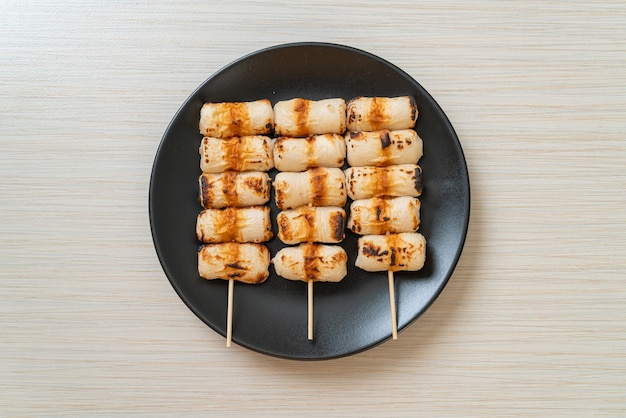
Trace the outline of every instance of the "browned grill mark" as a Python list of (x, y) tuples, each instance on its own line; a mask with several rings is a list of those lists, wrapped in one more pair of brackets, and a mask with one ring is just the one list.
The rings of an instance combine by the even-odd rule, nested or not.
[(332, 239), (335, 241), (339, 241), (343, 240), (345, 236), (344, 232), (345, 228), (346, 218), (345, 213), (338, 211), (331, 215), (330, 220), (330, 224)]
[(287, 216), (283, 214), (279, 214), (277, 218), (277, 222), (279, 229), (279, 236), (282, 240), (289, 241), (293, 241), (293, 231), (290, 226), (290, 223)]
[(226, 165), (226, 169), (240, 171), (243, 164), (243, 162), (240, 156), (241, 139), (238, 137), (230, 137), (222, 140), (221, 144), (223, 153), (222, 153), (224, 161)]
[(250, 117), (247, 104), (240, 102), (228, 102), (222, 104), (222, 110), (220, 113), (220, 118), (219, 123), (228, 127), (229, 136), (239, 136), (248, 133), (250, 129)]
[(259, 176), (246, 176), (243, 180), (243, 185), (247, 188), (253, 191), (259, 195), (263, 195), (267, 193), (268, 187), (265, 183), (264, 178)]
[(409, 100), (411, 112), (411, 119), (414, 123), (416, 121), (418, 112), (417, 105), (415, 100), (413, 96), (409, 96)]
[(238, 203), (238, 196), (236, 184), (237, 177), (237, 173), (233, 171), (226, 171), (221, 175), (222, 181), (222, 192), (224, 196), (225, 204), (227, 206), (236, 206)]
[(313, 206), (325, 206), (327, 199), (328, 173), (324, 170), (319, 168), (315, 168), (310, 170), (310, 177), (312, 197), (311, 201)]
[(390, 131), (388, 130), (381, 130), (379, 134), (382, 150), (384, 150), (392, 144), (392, 142), (390, 136)]
[(296, 128), (295, 136), (299, 136), (306, 135), (308, 128), (308, 121), (310, 106), (310, 101), (303, 99), (299, 98), (294, 100), (293, 110)]
[(303, 208), (303, 218), (306, 224), (305, 233), (305, 242), (311, 242), (315, 241), (316, 223), (316, 215), (315, 217), (316, 212), (315, 208), (311, 207)]
[(375, 195), (384, 196), (389, 194), (391, 186), (393, 180), (391, 178), (389, 171), (385, 168), (378, 168), (378, 167), (373, 170), (374, 171), (373, 175), (375, 180)]
[(320, 256), (320, 246), (316, 244), (303, 244), (303, 265), (304, 281), (318, 281), (320, 274), (318, 263)]
[(414, 174), (415, 188), (418, 194), (421, 194), (423, 190), (423, 182), (422, 171), (420, 166), (416, 166)]
[(246, 271), (250, 269), (248, 267), (239, 264), (240, 260), (240, 245), (235, 243), (228, 243), (223, 246), (223, 253), (225, 261), (225, 274), (227, 278), (236, 278), (241, 276), (244, 274), (242, 270)]
[(385, 120), (385, 99), (381, 98), (373, 97), (371, 100), (366, 119), (371, 123), (372, 130), (376, 130), (384, 124)]

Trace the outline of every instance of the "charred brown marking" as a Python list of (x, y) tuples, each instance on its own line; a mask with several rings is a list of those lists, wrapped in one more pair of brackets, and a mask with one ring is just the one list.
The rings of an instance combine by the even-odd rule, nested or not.
[(240, 156), (241, 138), (237, 137), (230, 137), (222, 140), (221, 143), (223, 154), (223, 158), (226, 165), (226, 170), (231, 170), (240, 171), (243, 164), (243, 160)]
[(379, 247), (367, 242), (365, 242), (362, 248), (362, 251), (365, 256), (370, 257), (380, 257), (384, 256), (388, 254), (388, 250), (384, 250), (380, 247)]
[(346, 220), (345, 214), (338, 211), (331, 215), (330, 220), (330, 227), (332, 232), (332, 236), (333, 240), (337, 241), (341, 241), (345, 237), (344, 232)]
[(370, 122), (373, 129), (377, 129), (383, 125), (385, 121), (385, 98), (379, 98), (375, 97), (371, 100), (366, 119)]
[(319, 168), (315, 168), (310, 171), (310, 177), (312, 196), (312, 202), (313, 206), (325, 206), (327, 199), (328, 177), (328, 173), (324, 170)]
[(417, 107), (416, 102), (413, 96), (409, 96), (410, 107), (411, 111), (411, 119), (414, 123), (416, 121), (417, 117), (418, 111)]
[(415, 182), (415, 188), (418, 193), (421, 194), (423, 190), (423, 182), (422, 171), (420, 166), (417, 166), (415, 170), (414, 176)]
[(316, 281), (319, 279), (320, 273), (318, 266), (318, 261), (320, 257), (320, 246), (316, 244), (304, 244), (303, 247), (304, 254), (303, 257), (303, 263), (304, 281)]
[(228, 206), (236, 206), (238, 202), (238, 195), (237, 191), (236, 184), (237, 173), (233, 171), (226, 171), (221, 175), (222, 181), (222, 191), (224, 195), (225, 205)]
[(265, 183), (264, 178), (257, 176), (251, 176), (249, 177), (245, 177), (243, 183), (246, 187), (258, 194), (261, 195), (267, 194), (268, 188)]
[(235, 102), (222, 103), (220, 115), (219, 124), (227, 126), (230, 125), (227, 132), (231, 134), (227, 136), (236, 136), (248, 133), (250, 129), (250, 117), (246, 103)]
[(352, 131), (348, 133), (350, 134), (349, 135), (351, 140), (356, 140), (363, 139), (363, 134), (360, 132), (356, 132)]
[(310, 242), (314, 241), (316, 226), (315, 208), (311, 207), (307, 207), (303, 209), (303, 217), (306, 224), (305, 233), (305, 241)]
[(290, 226), (290, 223), (287, 216), (283, 214), (279, 214), (277, 218), (277, 222), (279, 229), (279, 237), (287, 241), (291, 241), (293, 238), (293, 232)]
[(275, 193), (276, 191), (275, 199), (277, 207), (282, 210), (286, 209), (285, 204), (285, 192), (284, 192), (282, 187), (275, 187)]
[(293, 109), (295, 120), (296, 130), (293, 134), (297, 136), (306, 134), (308, 126), (308, 119), (310, 107), (310, 101), (303, 99), (295, 99)]
[(384, 150), (392, 144), (392, 141), (390, 137), (390, 132), (387, 130), (382, 130), (379, 135), (382, 149)]

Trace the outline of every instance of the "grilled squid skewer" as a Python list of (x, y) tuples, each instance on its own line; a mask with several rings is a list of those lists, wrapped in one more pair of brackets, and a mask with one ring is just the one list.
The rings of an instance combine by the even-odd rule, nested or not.
[(299, 138), (289, 137), (279, 137), (275, 142), (273, 150), (273, 158), (276, 168), (280, 171), (284, 171), (297, 172), (316, 167), (342, 167), (344, 163), (346, 155), (346, 146), (343, 136), (336, 134), (324, 134)]
[(219, 173), (230, 170), (239, 171), (267, 171), (274, 167), (272, 150), (273, 146), (273, 142), (270, 137), (257, 135), (255, 136), (247, 136), (223, 138), (208, 137), (204, 137), (199, 148), (200, 156), (200, 164), (202, 172), (207, 173)]
[(268, 241), (273, 237), (273, 233), (271, 229), (270, 210), (269, 206), (254, 206), (241, 208), (233, 207), (229, 207), (222, 209), (206, 209), (198, 215), (196, 225), (196, 230), (198, 241), (205, 243), (236, 242), (242, 243), (249, 242), (258, 243)]
[(423, 152), (423, 144), (421, 139), (414, 130), (409, 129), (391, 131), (387, 130), (382, 130), (370, 132), (350, 132), (345, 135), (345, 140), (347, 148), (347, 158), (349, 166), (386, 166), (402, 164), (416, 164), (422, 156)]
[(229, 171), (216, 174), (204, 173), (199, 177), (200, 203), (204, 208), (223, 208), (229, 206), (241, 207), (248, 206), (262, 205), (268, 202), (270, 198), (271, 181), (269, 175), (264, 172), (241, 172)]
[(344, 134), (346, 127), (346, 107), (345, 100), (341, 98), (335, 98), (316, 101), (299, 98), (277, 102), (274, 106), (275, 127), (274, 127), (276, 135), (280, 136), (297, 137), (320, 134)]
[(374, 131), (383, 129), (396, 130), (414, 128), (418, 114), (418, 109), (415, 101), (411, 96), (389, 97), (364, 97), (360, 96), (350, 100), (347, 104), (347, 129), (350, 131)]
[(347, 253), (339, 246), (305, 243), (297, 246), (284, 248), (279, 251), (272, 260), (277, 274), (282, 277), (289, 280), (297, 280), (309, 282), (323, 281), (330, 282), (339, 282), (347, 275)]
[(275, 199), (277, 207), (281, 210), (293, 209), (302, 206), (311, 204), (313, 206), (336, 206), (343, 207), (347, 201), (344, 172), (339, 168), (316, 168), (301, 172), (281, 172), (276, 175), (274, 182), (274, 187), (276, 192)]
[(407, 196), (387, 198), (377, 197), (353, 201), (350, 206), (350, 216), (348, 220), (347, 227), (353, 232), (362, 235), (408, 232), (413, 232), (418, 229), (420, 222), (420, 202), (418, 198)]
[(416, 197), (420, 196), (423, 188), (422, 181), (422, 170), (418, 165), (412, 164), (404, 164), (385, 167), (350, 167), (345, 170), (346, 182), (348, 196), (353, 200), (366, 199), (378, 196), (411, 196)]
[(367, 235), (363, 236), (358, 239), (358, 251), (355, 265), (363, 270), (371, 272), (387, 271), (391, 272), (400, 271), (413, 271), (420, 270), (423, 266), (425, 261), (426, 243), (426, 239), (419, 233), (415, 232), (411, 233), (407, 232), (406, 233), (379, 235)]
[(199, 274), (202, 278), (210, 280), (215, 279), (233, 280), (251, 284), (256, 284), (264, 282), (269, 276), (270, 253), (265, 245), (253, 243), (230, 243), (207, 244), (202, 246), (198, 254), (198, 270)]
[(272, 106), (269, 100), (264, 99), (250, 102), (232, 102), (206, 103), (201, 107), (200, 116), (199, 129), (201, 134), (205, 136), (224, 138), (236, 136), (255, 135), (261, 135), (270, 133), (272, 131), (274, 122), (274, 114)]
[(339, 207), (318, 207), (302, 206), (295, 209), (280, 212), (277, 216), (278, 232), (278, 237), (284, 244), (296, 244), (304, 242), (337, 243), (342, 241), (345, 236), (344, 230), (346, 221), (346, 213), (344, 209)]

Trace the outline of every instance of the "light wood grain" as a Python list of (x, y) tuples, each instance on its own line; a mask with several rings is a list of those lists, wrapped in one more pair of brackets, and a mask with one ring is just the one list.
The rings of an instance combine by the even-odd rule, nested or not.
[[(626, 4), (622, 1), (523, 2), (455, 1), (334, 2), (328, 0), (313, 2), (287, 2), (0, 1), (0, 354), (0, 413), (9, 416), (131, 416), (226, 415), (279, 416), (623, 416), (626, 412), (626, 140)], [(472, 181), (472, 216), (465, 250), (450, 284), (428, 312), (394, 341), (358, 355), (328, 362), (302, 363), (269, 358), (235, 346), (225, 349), (224, 339), (207, 328), (184, 306), (164, 276), (152, 246), (148, 218), (148, 184), (154, 155), (166, 126), (186, 97), (212, 73), (240, 56), (271, 45), (296, 41), (329, 41), (365, 49), (396, 64), (420, 82), (446, 111), (462, 141)]]

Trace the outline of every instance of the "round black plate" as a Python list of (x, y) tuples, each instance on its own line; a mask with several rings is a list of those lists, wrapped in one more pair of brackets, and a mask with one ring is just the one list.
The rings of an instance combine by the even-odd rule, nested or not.
[[(199, 245), (195, 236), (196, 216), (202, 209), (198, 201), (199, 154), (198, 149), (201, 138), (198, 128), (200, 107), (207, 101), (248, 101), (265, 98), (273, 102), (299, 97), (315, 100), (338, 97), (348, 100), (357, 96), (391, 96), (410, 95), (415, 97), (420, 112), (415, 129), (424, 141), (424, 156), (420, 161), (424, 179), (420, 232), (427, 238), (427, 255), (425, 267), (419, 272), (399, 272), (395, 274), (398, 329), (402, 330), (419, 317), (437, 297), (451, 276), (463, 247), (469, 220), (470, 197), (468, 173), (460, 143), (447, 117), (427, 91), (403, 71), (386, 61), (369, 53), (346, 46), (322, 43), (299, 43), (275, 46), (248, 55), (223, 68), (201, 85), (185, 102), (172, 120), (163, 137), (154, 162), (150, 186), (149, 206), (152, 234), (157, 253), (165, 273), (179, 296), (198, 317), (218, 333), (226, 334), (227, 282), (219, 280), (206, 281), (197, 274), (197, 252)], [(307, 283), (288, 281), (277, 276), (270, 265), (270, 278), (261, 285), (234, 284), (233, 341), (252, 350), (274, 356), (293, 359), (329, 359), (353, 354), (375, 346), (391, 337), (391, 326), (387, 275), (362, 271), (354, 266), (357, 236), (349, 232), (342, 245), (349, 255), (347, 276), (339, 283), (314, 283), (314, 341), (307, 340)], [(275, 238), (267, 244), (273, 257), (283, 244)], [(273, 220), (277, 213), (272, 194), (271, 208)]]

